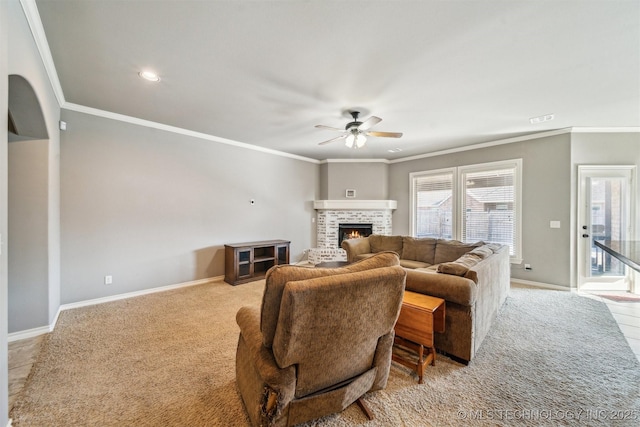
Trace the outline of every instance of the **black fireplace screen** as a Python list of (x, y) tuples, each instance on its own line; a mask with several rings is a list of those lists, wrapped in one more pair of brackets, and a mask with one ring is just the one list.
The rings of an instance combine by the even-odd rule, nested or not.
[(339, 224), (339, 229), (338, 238), (339, 236), (338, 246), (340, 247), (343, 240), (346, 240), (356, 238), (366, 237), (372, 234), (373, 229), (371, 224), (350, 224), (346, 223), (344, 224)]

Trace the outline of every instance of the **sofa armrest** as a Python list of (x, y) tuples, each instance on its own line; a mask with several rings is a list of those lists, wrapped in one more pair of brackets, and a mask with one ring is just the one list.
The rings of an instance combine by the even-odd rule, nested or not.
[(295, 384), (295, 369), (292, 367), (281, 369), (277, 364), (274, 358), (271, 350), (263, 345), (262, 333), (260, 331), (260, 314), (258, 309), (253, 307), (242, 307), (237, 313), (236, 320), (240, 328), (240, 333), (246, 343), (256, 367), (257, 371), (265, 382), (271, 385), (282, 384)]
[(371, 253), (371, 249), (368, 236), (363, 238), (352, 239), (342, 240), (341, 246), (347, 253), (347, 261), (351, 263), (355, 262), (358, 255), (363, 254)]
[(260, 329), (260, 314), (258, 308), (248, 307), (242, 307), (237, 313), (236, 318), (237, 324), (241, 327), (236, 356), (236, 382), (250, 418), (253, 425), (273, 425), (282, 415), (282, 411), (295, 397), (296, 376), (295, 365), (282, 369), (277, 364), (270, 348), (265, 347)]
[(464, 277), (457, 276), (433, 272), (429, 272), (407, 269), (406, 290), (416, 292), (435, 297), (441, 298), (448, 302), (456, 303), (465, 306), (474, 306), (477, 296), (477, 286), (474, 281)]

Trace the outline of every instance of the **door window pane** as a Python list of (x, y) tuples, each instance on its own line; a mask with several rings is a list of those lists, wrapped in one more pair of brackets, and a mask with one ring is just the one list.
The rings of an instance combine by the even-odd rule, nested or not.
[(590, 182), (591, 236), (591, 277), (604, 276), (624, 276), (624, 265), (618, 260), (595, 246), (594, 240), (624, 240), (626, 227), (627, 228), (624, 202), (625, 178), (592, 178)]

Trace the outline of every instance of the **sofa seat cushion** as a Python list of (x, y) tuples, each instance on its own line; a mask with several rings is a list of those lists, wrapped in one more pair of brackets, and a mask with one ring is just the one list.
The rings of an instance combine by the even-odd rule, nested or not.
[(428, 273), (437, 273), (437, 270), (439, 266), (439, 264), (434, 264), (436, 265), (431, 265), (427, 267), (419, 268), (415, 269), (418, 271), (420, 271)]
[(400, 265), (403, 267), (412, 269), (421, 268), (426, 268), (430, 266), (430, 264), (425, 262), (412, 260), (410, 259), (400, 259)]
[(484, 242), (479, 242), (470, 244), (454, 240), (450, 240), (438, 239), (436, 246), (435, 253), (434, 264), (437, 264), (455, 261), (456, 260), (466, 253), (476, 248), (484, 245)]
[(437, 239), (429, 238), (416, 238), (407, 236), (403, 236), (401, 259), (419, 261), (429, 264), (434, 264), (435, 254), (435, 250)]
[(371, 250), (372, 253), (387, 251), (391, 251), (397, 253), (399, 257), (402, 255), (403, 243), (403, 236), (391, 236), (375, 235), (375, 234), (368, 237)]

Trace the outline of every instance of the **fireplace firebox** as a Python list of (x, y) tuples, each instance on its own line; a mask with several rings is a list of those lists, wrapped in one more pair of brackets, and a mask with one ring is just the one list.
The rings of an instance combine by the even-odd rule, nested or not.
[(338, 246), (340, 247), (343, 240), (346, 240), (356, 238), (366, 237), (372, 234), (373, 230), (373, 224), (357, 223), (344, 223), (339, 225), (338, 240)]

